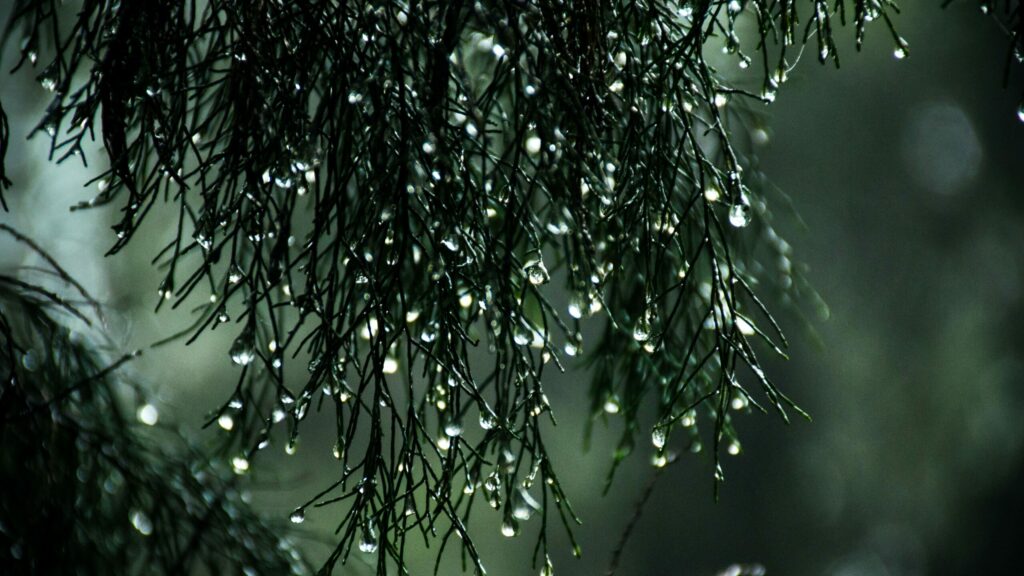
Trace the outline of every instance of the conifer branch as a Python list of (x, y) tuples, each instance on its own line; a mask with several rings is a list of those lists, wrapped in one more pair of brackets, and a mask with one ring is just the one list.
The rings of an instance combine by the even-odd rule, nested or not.
[[(235, 331), (229, 357), (240, 369), (235, 391), (208, 420), (231, 423), (222, 448), (242, 474), (270, 442), (282, 437), (292, 453), (311, 408), (333, 410), (341, 472), (337, 481), (296, 509), (291, 520), (301, 523), (308, 508), (339, 506), (338, 542), (323, 572), (345, 562), (353, 547), (376, 556), (377, 572), (405, 568), (405, 541), (411, 535), (457, 542), (477, 572), (485, 570), (467, 525), (478, 497), (501, 514), (503, 534), (513, 537), (531, 516), (556, 510), (567, 531), (577, 521), (543, 442), (550, 413), (543, 374), (583, 355), (594, 369), (590, 406), (595, 417), (617, 414), (625, 423), (612, 469), (634, 449), (641, 430), (650, 430), (656, 467), (673, 460), (673, 432), (695, 453), (710, 440), (720, 482), (719, 454), (740, 452), (732, 415), (768, 404), (784, 418), (795, 406), (761, 370), (756, 348), (784, 355), (785, 339), (757, 292), (774, 289), (796, 302), (807, 289), (787, 243), (774, 230), (765, 192), (749, 161), (749, 123), (759, 106), (772, 100), (809, 43), (822, 63), (839, 63), (833, 27), (850, 22), (859, 48), (872, 21), (885, 24), (900, 54), (908, 48), (892, 27), (890, 0), (696, 0), (692, 2), (364, 2), (211, 0), (205, 3), (85, 0), (76, 13), (60, 9), (57, 0), (16, 0), (6, 35), (21, 40), (19, 68), (29, 63), (53, 98), (36, 130), (49, 137), (56, 162), (83, 156), (83, 143), (100, 133), (108, 166), (96, 182), (99, 194), (74, 209), (114, 205), (121, 211), (110, 253), (122, 251), (148, 218), (170, 218), (176, 228), (154, 261), (165, 273), (157, 307), (203, 300), (189, 342), (214, 329)], [(285, 381), (285, 364), (297, 360), (309, 366), (305, 382)], [(657, 405), (654, 427), (639, 421), (642, 404)], [(756, 35), (741, 39), (736, 22), (755, 21)], [(718, 68), (732, 60), (749, 71), (737, 77)], [(538, 533), (537, 552), (548, 556), (546, 523)], [(563, 313), (554, 284), (571, 291)], [(584, 326), (599, 336), (584, 345)]]
[[(219, 461), (211, 461), (166, 426), (157, 426), (159, 414), (144, 398), (141, 387), (121, 375), (122, 365), (139, 354), (132, 352), (112, 361), (102, 334), (88, 329), (84, 319), (89, 309), (64, 300), (56, 302), (49, 295), (57, 291), (28, 280), (0, 283), (0, 465), (5, 494), (0, 500), (0, 562), (6, 573), (81, 574), (179, 574), (202, 570), (212, 573), (276, 574), (309, 568), (290, 541), (279, 536), (280, 528), (254, 513), (236, 486), (237, 480)], [(0, 229), (43, 255), (44, 261), (53, 265), (50, 276), (73, 289), (53, 260), (11, 227), (0, 225)]]

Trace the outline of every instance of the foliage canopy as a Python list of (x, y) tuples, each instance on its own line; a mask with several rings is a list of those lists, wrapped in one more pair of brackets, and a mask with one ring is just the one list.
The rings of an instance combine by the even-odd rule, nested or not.
[[(338, 507), (338, 541), (323, 570), (327, 574), (356, 548), (376, 557), (378, 573), (404, 567), (407, 538), (439, 539), (438, 562), (449, 545), (460, 548), (464, 564), (484, 572), (467, 520), (478, 499), (502, 514), (502, 533), (514, 537), (521, 522), (541, 516), (535, 559), (550, 574), (547, 524), (553, 518), (570, 532), (577, 521), (543, 441), (554, 418), (544, 392), (544, 374), (582, 356), (591, 368), (590, 409), (595, 417), (616, 414), (625, 422), (614, 465), (649, 436), (658, 468), (675, 460), (677, 450), (739, 453), (732, 417), (752, 410), (802, 413), (762, 370), (757, 351), (785, 355), (786, 339), (761, 299), (819, 304), (772, 224), (768, 186), (748, 153), (761, 128), (757, 109), (771, 101), (805, 51), (838, 67), (838, 28), (849, 24), (857, 49), (874, 29), (904, 58), (909, 47), (892, 26), (896, 6), (888, 0), (697, 0), (690, 2), (374, 2), (210, 0), (204, 3), (83, 0), (72, 10), (53, 0), (16, 0), (4, 39), (20, 42), (17, 69), (31, 68), (52, 98), (35, 131), (49, 138), (54, 160), (85, 159), (86, 142), (101, 137), (107, 167), (93, 182), (99, 193), (73, 209), (117, 207), (110, 254), (122, 250), (151, 218), (174, 218), (175, 230), (155, 259), (164, 273), (157, 306), (194, 306), (195, 324), (178, 338), (193, 342), (209, 330), (233, 331), (230, 359), (240, 367), (236, 389), (208, 418), (226, 430), (217, 451), (243, 475), (273, 439), (294, 450), (309, 409), (334, 412), (340, 477), (296, 508), (291, 521), (300, 523), (310, 507)], [(134, 447), (100, 359), (61, 332), (39, 299), (80, 315), (59, 297), (5, 275), (0, 286), (16, 286), (3, 322), (24, 322), (36, 344), (21, 344), (13, 329), (4, 331), (3, 433), (28, 449), (17, 428), (33, 421), (34, 435), (65, 420), (21, 419), (6, 407), (39, 404), (96, 414), (121, 414), (107, 433)], [(191, 479), (132, 452), (118, 452), (119, 466), (142, 458), (146, 473), (178, 479), (185, 507), (200, 489)], [(28, 370), (18, 359), (41, 350), (55, 362), (74, 359), (57, 378)], [(996, 11), (1018, 47), (1023, 24), (1015, 2)], [(181, 546), (172, 539), (151, 548), (170, 574), (180, 567), (164, 551)], [(299, 361), (309, 369), (302, 381), (285, 377), (286, 365)], [(84, 396), (61, 388), (89, 374)], [(260, 520), (252, 519), (253, 543), (270, 536)], [(268, 563), (295, 561), (272, 546)], [(654, 423), (640, 422), (643, 406), (653, 406)], [(145, 493), (148, 477), (125, 476)], [(211, 505), (220, 518), (226, 502), (219, 495)], [(11, 136), (2, 114), (3, 153)], [(161, 533), (162, 512), (148, 513)], [(0, 190), (12, 184), (0, 170)]]

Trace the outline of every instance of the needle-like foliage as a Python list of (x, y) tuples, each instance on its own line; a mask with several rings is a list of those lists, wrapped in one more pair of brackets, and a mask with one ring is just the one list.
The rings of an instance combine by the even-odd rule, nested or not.
[[(128, 0), (16, 0), (6, 34), (20, 46), (19, 68), (31, 68), (52, 99), (36, 130), (51, 138), (51, 156), (59, 161), (82, 156), (86, 141), (101, 137), (108, 166), (94, 182), (99, 193), (75, 208), (110, 205), (121, 211), (110, 253), (128, 245), (153, 213), (174, 220), (174, 230), (156, 259), (164, 272), (158, 300), (172, 307), (201, 302), (188, 342), (213, 329), (234, 331), (229, 357), (240, 368), (237, 385), (209, 421), (231, 420), (225, 449), (240, 474), (257, 463), (261, 448), (281, 438), (293, 452), (310, 409), (334, 412), (340, 477), (297, 508), (291, 520), (301, 523), (309, 508), (330, 507), (338, 521), (336, 546), (323, 571), (329, 572), (355, 549), (375, 555), (378, 574), (403, 566), (409, 537), (440, 541), (438, 557), (458, 546), (465, 565), (484, 570), (468, 523), (475, 503), (496, 509), (507, 537), (533, 516), (541, 516), (535, 557), (549, 572), (547, 522), (577, 523), (544, 443), (552, 420), (543, 377), (580, 355), (592, 366), (591, 412), (620, 415), (625, 425), (615, 464), (632, 451), (639, 435), (652, 442), (656, 467), (674, 460), (673, 446), (696, 452), (709, 443), (720, 481), (719, 453), (741, 451), (730, 415), (751, 410), (799, 411), (763, 371), (757, 353), (782, 353), (787, 343), (759, 295), (804, 302), (808, 293), (788, 246), (773, 229), (764, 180), (749, 156), (750, 140), (759, 136), (756, 109), (771, 101), (805, 51), (838, 67), (839, 27), (851, 26), (856, 48), (873, 27), (902, 59), (909, 49), (893, 28), (890, 0), (482, 1), (347, 2), (332, 0), (215, 0), (183, 2)], [(639, 422), (644, 405), (654, 405), (655, 422)], [(285, 368), (296, 361), (309, 368), (301, 379)]]
[(208, 461), (197, 448), (188, 446), (172, 429), (160, 425), (155, 407), (143, 401), (137, 411), (124, 405), (129, 398), (141, 397), (142, 388), (121, 376), (118, 369), (136, 353), (111, 360), (101, 333), (94, 328), (101, 319), (99, 305), (44, 252), (9, 226), (0, 224), (0, 233), (26, 245), (41, 255), (46, 267), (20, 275), (0, 274), (0, 447), (0, 479), (5, 494), (0, 499), (0, 569), (4, 574), (180, 574), (203, 570), (207, 573), (281, 574), (308, 569), (290, 541), (280, 538), (280, 527), (256, 515), (235, 486), (237, 479), (220, 461)]

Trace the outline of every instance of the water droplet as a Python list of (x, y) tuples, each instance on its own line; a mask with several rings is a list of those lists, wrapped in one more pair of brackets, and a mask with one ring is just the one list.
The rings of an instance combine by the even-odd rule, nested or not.
[(528, 154), (532, 156), (540, 153), (542, 146), (542, 141), (537, 135), (533, 135), (528, 137), (525, 143), (525, 148)]
[(740, 454), (741, 450), (741, 446), (739, 442), (734, 440), (729, 443), (727, 448), (727, 452), (731, 455), (736, 455)]
[(604, 411), (609, 414), (617, 414), (621, 408), (620, 403), (617, 397), (613, 395), (607, 398), (603, 406)]
[(241, 475), (246, 473), (249, 471), (250, 465), (249, 461), (243, 456), (237, 456), (232, 459), (232, 467), (235, 474)]
[(680, 422), (681, 426), (685, 428), (693, 426), (696, 422), (696, 414), (693, 410), (689, 410), (681, 417)]
[(654, 447), (660, 450), (665, 446), (667, 438), (667, 431), (665, 427), (659, 427), (661, 426), (653, 428), (651, 440)]
[(756, 332), (753, 326), (746, 319), (741, 317), (737, 317), (735, 323), (736, 326), (740, 333), (745, 336), (753, 336)]
[(297, 438), (292, 438), (285, 444), (285, 453), (290, 456), (295, 454), (297, 451)]
[(1022, 102), (1018, 107), (1017, 111), (1017, 115), (1018, 119), (1022, 122), (1024, 122), (1024, 102)]
[(153, 426), (158, 423), (159, 414), (157, 408), (151, 404), (147, 403), (139, 407), (136, 414), (138, 420), (143, 424), (149, 426)]
[(22, 356), (21, 362), (23, 367), (28, 371), (33, 371), (37, 369), (39, 365), (38, 357), (37, 353), (30, 349)]
[(528, 345), (532, 339), (532, 332), (530, 328), (523, 324), (518, 324), (514, 329), (513, 340), (516, 345), (523, 346)]
[(287, 175), (274, 176), (274, 184), (278, 187), (284, 189), (291, 189), (294, 185), (294, 180), (291, 176)]
[(704, 195), (705, 199), (709, 202), (717, 202), (721, 197), (721, 193), (719, 189), (713, 184), (709, 184), (704, 191)]
[(647, 341), (651, 337), (652, 331), (652, 326), (649, 318), (649, 314), (646, 314), (639, 319), (634, 327), (633, 333), (633, 337), (636, 341), (641, 342)]
[(378, 547), (378, 542), (377, 537), (372, 525), (370, 525), (364, 528), (361, 539), (359, 543), (359, 548), (361, 552), (368, 554), (372, 554), (376, 552)]
[(737, 395), (731, 400), (730, 405), (732, 409), (737, 411), (745, 409), (748, 405), (748, 402), (745, 396)]
[(502, 522), (501, 529), (501, 534), (506, 537), (514, 537), (518, 534), (519, 530), (518, 522), (512, 518), (507, 518)]
[(218, 426), (222, 428), (223, 430), (228, 431), (232, 430), (234, 426), (234, 421), (231, 415), (226, 414), (222, 414), (218, 419)]
[(385, 374), (393, 374), (397, 373), (399, 366), (398, 361), (394, 358), (390, 356), (386, 356), (383, 362), (382, 371)]
[(254, 332), (251, 328), (247, 328), (236, 338), (229, 351), (229, 355), (233, 363), (241, 366), (245, 366), (251, 363), (256, 357)]
[(457, 437), (461, 435), (463, 431), (463, 426), (460, 420), (452, 420), (447, 423), (444, 430), (445, 434), (450, 437)]
[(533, 513), (540, 509), (540, 505), (536, 501), (524, 488), (520, 487), (519, 489), (513, 492), (511, 504), (512, 506), (512, 516), (516, 519), (525, 521), (530, 519)]
[(479, 424), (480, 428), (486, 431), (494, 428), (497, 423), (495, 418), (489, 412), (485, 411), (481, 411), (479, 418)]
[(459, 243), (458, 236), (453, 233), (448, 233), (442, 240), (442, 245), (449, 250), (456, 253), (459, 249)]
[(550, 558), (545, 554), (545, 562), (544, 566), (540, 569), (540, 576), (553, 576), (554, 574), (553, 565)]
[(435, 341), (437, 337), (437, 324), (432, 322), (426, 326), (423, 330), (420, 335), (420, 340), (425, 343), (431, 343)]
[(149, 536), (153, 530), (153, 525), (151, 520), (147, 514), (140, 510), (132, 510), (130, 514), (130, 520), (132, 525), (138, 532), (144, 536)]
[(50, 92), (55, 92), (57, 87), (57, 83), (56, 79), (48, 75), (39, 78), (40, 85), (46, 90)]
[(535, 286), (547, 283), (550, 279), (549, 274), (542, 260), (535, 260), (527, 265), (524, 269), (527, 275), (528, 281)]
[(896, 59), (900, 60), (905, 59), (908, 55), (909, 49), (908, 44), (905, 39), (901, 38), (897, 38), (897, 45), (894, 50), (893, 54)]
[(494, 492), (498, 490), (501, 486), (501, 482), (500, 477), (497, 472), (493, 472), (484, 480), (484, 487), (487, 492)]
[(747, 227), (751, 220), (751, 210), (749, 205), (741, 202), (733, 205), (730, 209), (729, 214), (729, 221), (732, 226), (739, 228)]
[(578, 355), (579, 351), (579, 347), (576, 342), (570, 340), (565, 343), (564, 347), (564, 351), (566, 355), (570, 357), (574, 357)]
[(570, 298), (568, 306), (568, 312), (570, 316), (576, 319), (581, 319), (589, 310), (590, 305), (581, 293), (574, 293)]
[(232, 264), (229, 270), (228, 279), (229, 283), (236, 284), (240, 282), (244, 276), (243, 272), (236, 264)]
[(296, 524), (300, 524), (304, 522), (305, 516), (304, 509), (300, 508), (295, 510), (290, 514), (289, 518), (292, 523)]

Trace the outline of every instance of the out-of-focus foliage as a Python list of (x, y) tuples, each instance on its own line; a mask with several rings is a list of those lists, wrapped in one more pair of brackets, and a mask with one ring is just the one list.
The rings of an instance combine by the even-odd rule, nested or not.
[(129, 403), (142, 392), (137, 385), (119, 375), (119, 368), (137, 352), (112, 360), (99, 327), (103, 315), (98, 304), (59, 266), (28, 239), (2, 223), (0, 230), (41, 254), (48, 267), (18, 275), (0, 274), (0, 446), (0, 479), (5, 494), (0, 500), (0, 565), (4, 574), (127, 574), (242, 573), (247, 575), (301, 573), (309, 569), (290, 541), (279, 536), (279, 528), (257, 515), (234, 485), (237, 478), (221, 463), (209, 460), (159, 421), (158, 409), (143, 401), (137, 410)]

